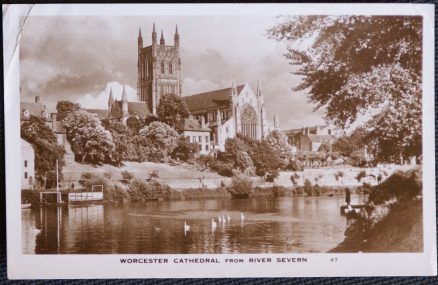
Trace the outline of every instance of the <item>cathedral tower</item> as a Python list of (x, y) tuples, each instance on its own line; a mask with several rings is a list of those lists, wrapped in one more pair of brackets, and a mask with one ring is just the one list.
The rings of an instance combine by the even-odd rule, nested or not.
[(138, 101), (143, 101), (148, 103), (149, 110), (152, 114), (156, 114), (156, 110), (161, 96), (170, 93), (180, 96), (182, 87), (181, 80), (181, 64), (179, 48), (179, 35), (177, 26), (174, 35), (174, 46), (166, 45), (163, 32), (162, 30), (159, 43), (157, 45), (157, 35), (155, 25), (153, 23), (152, 40), (152, 45), (143, 48), (143, 38), (139, 29), (138, 44), (138, 74), (137, 93)]

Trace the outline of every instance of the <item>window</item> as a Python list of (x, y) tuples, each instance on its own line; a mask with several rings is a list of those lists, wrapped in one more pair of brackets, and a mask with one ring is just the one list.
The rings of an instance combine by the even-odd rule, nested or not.
[(205, 142), (208, 143), (209, 141), (209, 136), (205, 136)]
[(172, 63), (169, 63), (169, 74), (173, 74)]
[(196, 137), (197, 136), (193, 136), (192, 138), (192, 142), (197, 142)]
[(28, 177), (28, 173), (26, 172), (24, 172), (24, 178), (27, 179)]
[(24, 167), (27, 167), (28, 164), (26, 159), (24, 162)]
[(165, 72), (165, 67), (164, 62), (161, 62), (161, 74), (164, 74)]
[(209, 149), (209, 145), (208, 144), (206, 145), (205, 146), (206, 151), (210, 150)]
[(202, 143), (202, 137), (200, 136), (198, 138), (200, 143), (201, 141)]
[(187, 143), (188, 142), (190, 142), (190, 136), (186, 136)]

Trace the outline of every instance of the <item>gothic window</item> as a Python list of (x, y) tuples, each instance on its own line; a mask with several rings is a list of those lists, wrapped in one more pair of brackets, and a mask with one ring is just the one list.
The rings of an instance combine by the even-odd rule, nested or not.
[(26, 172), (24, 172), (24, 178), (27, 179), (28, 177), (28, 173)]
[(247, 104), (244, 107), (241, 114), (241, 133), (245, 136), (255, 139), (257, 138), (257, 115), (253, 107)]
[(24, 162), (24, 167), (27, 167), (28, 164), (26, 159)]
[(172, 64), (170, 61), (169, 66), (169, 74), (173, 74)]
[(165, 72), (165, 65), (163, 61), (161, 63), (161, 74), (164, 74)]

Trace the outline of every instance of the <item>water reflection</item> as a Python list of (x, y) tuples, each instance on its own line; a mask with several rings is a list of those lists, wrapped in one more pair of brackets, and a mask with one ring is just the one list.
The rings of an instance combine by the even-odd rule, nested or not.
[[(219, 199), (184, 201), (152, 202), (139, 205), (98, 205), (55, 207), (46, 207), (22, 210), (23, 252), (29, 254), (115, 253), (273, 253), (296, 252), (324, 252), (334, 247), (342, 241), (346, 225), (345, 218), (339, 215), (339, 208), (343, 203), (343, 197), (293, 197), (234, 200), (230, 199)], [(352, 195), (352, 203), (360, 202), (361, 197)], [(219, 222), (218, 217), (224, 215), (224, 222)], [(212, 218), (218, 224), (212, 229)], [(184, 221), (191, 227), (185, 231)], [(241, 220), (241, 212), (244, 212), (245, 220)]]

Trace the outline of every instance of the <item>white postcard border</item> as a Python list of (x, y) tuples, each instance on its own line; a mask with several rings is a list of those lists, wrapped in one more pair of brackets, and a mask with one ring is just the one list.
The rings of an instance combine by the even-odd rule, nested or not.
[[(28, 6), (22, 5), (3, 6), (3, 12), (8, 9), (3, 19), (4, 42), (5, 90), (4, 104), (5, 110), (5, 126), (6, 188), (8, 277), (13, 279), (58, 278), (151, 278), (174, 277), (264, 277), (311, 276), (382, 276), (437, 275), (436, 238), (435, 195), (434, 92), (434, 6), (413, 4), (225, 4), (209, 5), (205, 4), (133, 5), (112, 4), (108, 5), (34, 5), (31, 10), (31, 15), (119, 15), (203, 15), (210, 14), (221, 15), (312, 14), (419, 15), (423, 16), (423, 163), (423, 218), (424, 252), (420, 253), (324, 254), (234, 254), (230, 255), (190, 254), (170, 255), (160, 254), (150, 255), (146, 254), (76, 255), (22, 255), (21, 241), (20, 178), (20, 148), (18, 143), (20, 139), (19, 94), (19, 45), (16, 45), (20, 17), (26, 15)], [(283, 263), (248, 263), (235, 264), (223, 262), (228, 258), (264, 258), (275, 259), (284, 257), (307, 258), (307, 262)], [(120, 258), (167, 258), (171, 261), (167, 264), (120, 264)], [(218, 258), (221, 264), (202, 264), (190, 263), (176, 264), (172, 262), (176, 258)]]

